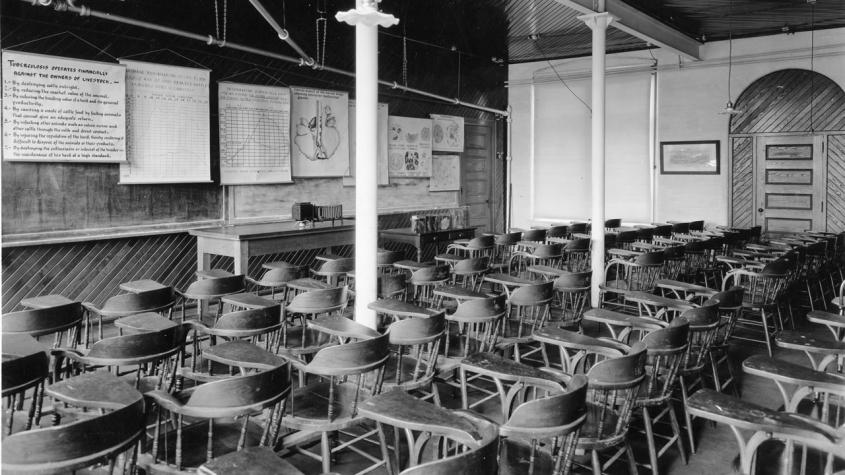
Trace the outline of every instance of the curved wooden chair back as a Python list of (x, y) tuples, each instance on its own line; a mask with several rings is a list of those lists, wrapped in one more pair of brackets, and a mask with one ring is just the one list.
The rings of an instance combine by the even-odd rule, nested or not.
[(210, 328), (204, 326), (199, 329), (204, 333), (211, 335), (213, 339), (211, 343), (215, 344), (214, 337), (222, 337), (228, 339), (249, 339), (262, 335), (276, 333), (263, 340), (269, 344), (278, 339), (277, 332), (281, 329), (281, 306), (274, 306), (265, 308), (253, 309), (225, 313), (216, 321), (214, 326)]
[[(182, 451), (183, 446), (191, 447), (202, 446), (195, 441), (191, 443), (182, 442), (184, 437), (200, 436), (207, 445), (205, 460), (188, 464), (195, 466), (212, 459), (214, 455), (214, 420), (224, 418), (241, 418), (241, 436), (238, 441), (236, 450), (242, 450), (245, 444), (245, 435), (250, 416), (267, 408), (272, 408), (266, 422), (259, 442), (261, 446), (273, 446), (279, 431), (278, 426), (281, 416), (282, 401), (290, 394), (290, 383), (289, 364), (284, 364), (269, 370), (208, 382), (195, 387), (187, 391), (170, 395), (161, 391), (152, 391), (145, 394), (147, 398), (156, 403), (158, 409), (151, 453), (155, 464), (159, 461), (159, 446), (164, 444), (165, 461), (169, 462), (171, 456), (177, 470), (183, 470), (185, 461)], [(166, 433), (161, 435), (162, 414), (165, 410), (169, 412), (172, 423), (177, 425), (175, 450), (168, 449), (167, 445), (171, 440)], [(208, 419), (208, 431), (183, 431), (183, 424), (190, 423), (184, 419)]]
[(436, 286), (446, 283), (451, 278), (449, 265), (439, 265), (435, 266), (421, 268), (413, 272), (409, 280), (413, 288), (413, 300), (420, 305), (428, 307), (433, 306), (436, 300), (433, 291)]
[(323, 376), (335, 376), (339, 377), (363, 374), (374, 370), (384, 365), (389, 355), (389, 334), (385, 334), (378, 337), (345, 344), (332, 346), (322, 349), (316, 353), (313, 359), (305, 368), (308, 373)]
[(689, 343), (687, 353), (682, 370), (684, 372), (692, 372), (697, 371), (704, 367), (708, 353), (714, 341), (719, 330), (720, 320), (718, 312), (718, 304), (710, 303), (712, 304), (686, 310), (680, 315), (689, 322)]
[(450, 277), (450, 267), (447, 265), (436, 265), (438, 266), (425, 267), (418, 269), (411, 274), (410, 280), (411, 284), (420, 285), (445, 282)]
[(495, 245), (500, 246), (511, 246), (517, 243), (521, 240), (522, 236), (522, 232), (511, 232), (509, 233), (498, 234), (494, 236), (494, 241)]
[(560, 314), (561, 318), (559, 324), (562, 327), (568, 327), (577, 325), (580, 321), (590, 299), (590, 288), (592, 272), (587, 270), (586, 272), (574, 272), (561, 275), (554, 280), (553, 286), (555, 294), (559, 298)]
[(605, 233), (605, 250), (610, 249), (616, 247), (617, 238), (617, 234), (615, 233)]
[(489, 266), (490, 258), (486, 256), (470, 258), (456, 262), (453, 268), (453, 273), (456, 275), (462, 275), (473, 274), (487, 271)]
[(174, 354), (180, 350), (184, 344), (190, 325), (185, 324), (154, 332), (149, 332), (111, 337), (95, 342), (87, 353), (81, 359), (87, 364), (108, 366), (131, 365), (140, 364), (157, 360)]
[(146, 312), (160, 312), (169, 309), (176, 303), (177, 295), (172, 287), (163, 287), (158, 289), (135, 293), (130, 293), (120, 294), (109, 298), (100, 309), (95, 309), (96, 313), (104, 317), (121, 317)]
[(72, 347), (77, 341), (83, 318), (83, 306), (79, 301), (62, 305), (37, 309), (32, 309), (9, 313), (2, 315), (2, 334), (19, 334), (37, 337), (55, 334), (53, 347), (61, 346), (63, 338), (66, 334), (65, 344)]
[(403, 255), (397, 251), (379, 250), (377, 253), (377, 267), (385, 271), (392, 271), (394, 263), (402, 259)]
[(182, 293), (185, 298), (206, 300), (218, 298), (226, 295), (243, 292), (245, 288), (243, 275), (233, 275), (224, 277), (204, 279), (196, 281), (190, 284), (186, 290)]
[(537, 242), (544, 242), (546, 238), (547, 229), (530, 229), (522, 232), (521, 241)]
[(650, 252), (646, 252), (641, 254), (635, 259), (635, 263), (641, 266), (662, 266), (664, 262), (665, 258), (663, 251), (654, 251)]
[(616, 241), (617, 247), (625, 249), (630, 249), (630, 244), (634, 242), (638, 239), (638, 234), (639, 234), (637, 230), (630, 230), (624, 231), (618, 233), (616, 237)]
[(688, 234), (690, 229), (690, 222), (678, 222), (676, 223), (671, 223), (672, 234)]
[[(303, 371), (328, 379), (329, 390), (328, 399), (325, 405), (327, 412), (325, 418), (309, 411), (305, 414), (298, 414), (293, 400), (290, 405), (289, 415), (294, 418), (303, 417), (310, 419), (319, 418), (330, 424), (340, 411), (353, 417), (357, 416), (357, 409), (360, 401), (381, 392), (385, 365), (390, 355), (389, 334), (386, 333), (377, 337), (323, 348), (317, 352), (311, 362), (304, 366)], [(353, 397), (339, 402), (336, 398), (336, 381), (340, 381), (337, 385), (353, 385)], [(343, 412), (336, 405), (341, 404), (351, 404), (351, 408)]]
[(487, 250), (492, 248), (495, 244), (495, 237), (491, 235), (483, 235), (470, 239), (466, 245), (467, 248), (471, 250)]
[(559, 225), (555, 226), (551, 226), (547, 229), (546, 236), (547, 239), (552, 238), (565, 238), (569, 236), (570, 232), (568, 225)]
[(690, 325), (682, 316), (673, 320), (668, 327), (654, 331), (646, 335), (642, 340), (647, 349), (646, 373), (648, 374), (644, 388), (638, 395), (638, 404), (655, 405), (667, 401), (671, 396), (677, 380), (687, 349)]
[(575, 238), (566, 243), (563, 249), (564, 252), (579, 251), (589, 250), (590, 246), (590, 239), (586, 238)]
[(530, 257), (542, 260), (557, 259), (562, 256), (563, 245), (558, 243), (554, 243), (550, 244), (542, 244), (535, 247), (529, 254)]
[(499, 472), (498, 456), (499, 446), (499, 438), (497, 433), (496, 424), (482, 417), (468, 411), (455, 411), (456, 417), (468, 419), (475, 425), (480, 439), (477, 446), (454, 455), (410, 467), (402, 471), (399, 475), (484, 475), (495, 474)]
[(667, 225), (658, 225), (654, 226), (653, 231), (653, 236), (656, 236), (668, 238), (671, 237), (672, 231), (672, 225), (665, 224)]
[(615, 229), (621, 227), (621, 219), (606, 219), (604, 225), (605, 229)]
[(344, 309), (348, 305), (349, 291), (347, 286), (343, 286), (326, 289), (316, 289), (307, 291), (295, 296), (283, 309), (284, 314), (291, 313), (314, 315), (330, 313)]
[(45, 381), (49, 375), (49, 358), (46, 352), (38, 352), (2, 362), (2, 397), (7, 398), (9, 413), (4, 415), (6, 426), (6, 434), (12, 434), (15, 420), (15, 411), (22, 406), (26, 398), (26, 393), (29, 389), (35, 388), (30, 396), (30, 406), (28, 410), (27, 417), (22, 430), (27, 431), (31, 429), (34, 419), (40, 417), (40, 411), (43, 395)]
[(265, 287), (280, 287), (288, 282), (301, 277), (305, 268), (302, 266), (292, 266), (286, 267), (274, 268), (266, 270), (259, 280), (251, 280), (254, 284)]
[(271, 370), (253, 373), (243, 376), (238, 376), (202, 384), (193, 389), (184, 405), (177, 412), (193, 417), (213, 418), (228, 417), (235, 417), (268, 407), (274, 404), (289, 393), (290, 387), (289, 366), (285, 364)]
[(718, 331), (713, 344), (716, 345), (727, 345), (730, 337), (741, 314), (745, 289), (741, 287), (736, 286), (724, 291), (720, 292), (710, 297), (704, 304), (706, 306), (715, 304), (718, 308), (718, 313), (720, 317), (720, 322)]
[(639, 341), (632, 348), (628, 355), (601, 361), (592, 366), (587, 375), (588, 382), (587, 403), (587, 422), (582, 428), (579, 438), (597, 442), (605, 441), (619, 443), (627, 430), (639, 387), (645, 377), (646, 347)]
[(587, 377), (579, 374), (572, 377), (567, 386), (566, 392), (528, 401), (519, 405), (510, 413), (507, 421), (499, 427), (501, 436), (520, 435), (524, 434), (534, 439), (562, 436), (577, 430), (586, 417)]
[(563, 258), (567, 269), (572, 272), (577, 272), (589, 270), (590, 265), (590, 239), (586, 238), (575, 238), (566, 243), (563, 249)]
[(584, 272), (570, 272), (559, 275), (554, 281), (554, 289), (558, 291), (575, 291), (590, 287), (592, 271), (586, 271)]
[(570, 234), (581, 233), (586, 233), (587, 231), (587, 223), (583, 223), (579, 222), (580, 223), (570, 223), (569, 228)]
[[(459, 303), (457, 308), (453, 314), (447, 316), (447, 321), (458, 323), (459, 330), (460, 344), (454, 351), (460, 352), (460, 356), (466, 356), (474, 352), (482, 352), (493, 351), (500, 331), (502, 321), (507, 313), (507, 296), (503, 294), (498, 296), (481, 299), (467, 300)], [(448, 331), (445, 346), (444, 353), (449, 357), (451, 340)]]
[(385, 377), (392, 377), (389, 385), (401, 387), (406, 391), (429, 385), (435, 377), (437, 358), (441, 341), (446, 328), (445, 311), (428, 318), (410, 318), (394, 322), (388, 329), (389, 341), (395, 350), (391, 356), (391, 360), (387, 364), (387, 369), (392, 371)]
[(636, 240), (642, 242), (651, 242), (654, 235), (654, 228), (646, 226), (639, 227), (638, 225), (636, 232), (637, 233)]
[(128, 467), (122, 467), (119, 473), (133, 470), (137, 454), (134, 450), (135, 444), (143, 438), (145, 433), (145, 415), (143, 399), (139, 398), (136, 402), (117, 410), (98, 416), (84, 419), (64, 425), (22, 432), (5, 438), (2, 443), (2, 469), (4, 473), (20, 473), (65, 474), (109, 460), (113, 472), (115, 462), (119, 455), (131, 449), (132, 453), (122, 459)]
[(398, 274), (394, 275), (382, 275), (378, 277), (377, 288), (378, 297), (383, 299), (388, 298), (396, 298), (400, 300), (405, 300), (406, 286), (406, 276), (402, 274)]
[(549, 303), (553, 296), (553, 292), (554, 282), (542, 282), (542, 283), (527, 285), (516, 288), (511, 294), (509, 301), (510, 305), (517, 306), (541, 306)]
[(355, 260), (352, 258), (343, 258), (323, 262), (319, 269), (313, 272), (317, 275), (329, 275), (344, 274), (354, 270), (355, 266)]
[(519, 338), (530, 336), (533, 331), (544, 326), (550, 315), (550, 304), (554, 296), (554, 282), (549, 281), (541, 283), (519, 287), (512, 292), (508, 302), (510, 309), (509, 319), (517, 322), (518, 326), (515, 333), (505, 336), (515, 336)]

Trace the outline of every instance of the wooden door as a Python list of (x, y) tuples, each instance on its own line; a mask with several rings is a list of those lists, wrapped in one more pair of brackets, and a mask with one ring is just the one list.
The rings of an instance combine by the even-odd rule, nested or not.
[(469, 207), (469, 225), (477, 227), (479, 232), (493, 232), (491, 205), (491, 183), (495, 149), (494, 132), (494, 126), (493, 122), (485, 123), (467, 123), (465, 125), (465, 145), (464, 152), (461, 156), (461, 204)]
[(758, 136), (756, 151), (756, 224), (761, 225), (763, 232), (783, 233), (810, 230), (823, 231), (826, 227), (824, 214), (826, 182), (822, 136), (777, 135), (779, 136)]

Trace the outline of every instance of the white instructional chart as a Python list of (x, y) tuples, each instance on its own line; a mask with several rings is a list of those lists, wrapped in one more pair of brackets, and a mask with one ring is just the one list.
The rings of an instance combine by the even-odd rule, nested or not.
[(163, 65), (137, 61), (120, 59), (126, 67), (127, 130), (127, 146), (128, 164), (120, 164), (120, 184), (130, 184), (211, 182), (210, 165), (210, 143), (209, 70)]
[[(388, 168), (388, 146), (387, 142), (388, 112), (388, 104), (384, 103), (378, 103), (377, 108), (377, 185), (389, 185)], [(349, 100), (349, 146), (350, 154), (349, 167), (346, 174), (343, 178), (343, 186), (355, 186), (356, 148), (356, 108), (354, 100)]]
[(299, 177), (344, 176), (349, 168), (348, 107), (348, 92), (296, 87), (291, 87), (291, 142), (293, 175)]
[(291, 183), (291, 162), (289, 132), (290, 102), (290, 92), (288, 88), (225, 82), (218, 83), (219, 111), (220, 164), (221, 184), (230, 184)]
[(437, 151), (460, 152), (464, 152), (464, 121), (463, 117), (455, 116), (431, 114), (432, 124), (432, 150)]
[(3, 160), (13, 161), (56, 162), (124, 162), (126, 158), (125, 94), (124, 83), (125, 68), (121, 65), (4, 50), (2, 54), (2, 152)]
[(431, 134), (432, 120), (395, 116), (389, 116), (388, 146), (389, 158), (389, 177), (430, 177), (432, 172), (432, 139)]

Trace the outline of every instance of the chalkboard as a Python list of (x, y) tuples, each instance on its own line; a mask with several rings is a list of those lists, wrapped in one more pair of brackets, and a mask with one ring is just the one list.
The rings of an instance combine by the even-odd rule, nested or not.
[(209, 184), (147, 185), (118, 185), (119, 166), (115, 164), (26, 163), (19, 162), (2, 162), (2, 234), (6, 236), (17, 234), (106, 228), (117, 233), (129, 226), (182, 223), (220, 219), (222, 192), (220, 185)]

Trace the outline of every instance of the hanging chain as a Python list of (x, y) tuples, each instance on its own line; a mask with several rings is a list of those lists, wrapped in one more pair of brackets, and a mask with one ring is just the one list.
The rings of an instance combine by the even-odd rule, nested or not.
[(223, 19), (222, 38), (221, 36), (220, 19), (219, 4), (219, 0), (214, 0), (215, 31), (215, 37), (225, 42), (227, 34), (227, 9), (228, 0), (223, 0)]
[(225, 43), (227, 36), (227, 25), (228, 21), (227, 8), (228, 0), (223, 0), (223, 35), (222, 39)]
[(402, 78), (403, 84), (406, 88), (408, 85), (408, 71), (407, 48), (407, 38), (408, 37), (404, 36), (404, 30), (403, 32), (402, 55)]
[(219, 13), (218, 10), (218, 0), (215, 0), (214, 3), (215, 28), (215, 37), (218, 38), (220, 37)]
[[(325, 64), (326, 43), (327, 31), (327, 20), (325, 16), (326, 11), (325, 2), (319, 2), (317, 8), (318, 16), (315, 23), (316, 35), (316, 41), (317, 61), (322, 68)], [(319, 6), (322, 3), (323, 9)]]

